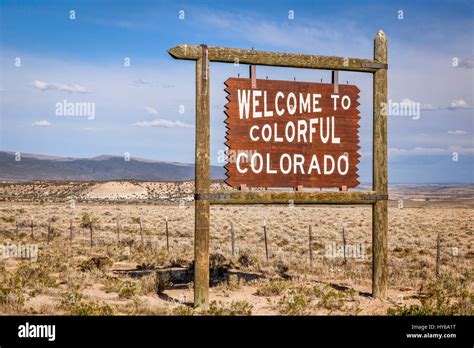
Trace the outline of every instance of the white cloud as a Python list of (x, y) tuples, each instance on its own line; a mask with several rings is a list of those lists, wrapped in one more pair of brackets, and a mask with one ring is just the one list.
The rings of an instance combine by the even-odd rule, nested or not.
[(147, 114), (152, 115), (158, 116), (158, 110), (154, 108), (149, 106), (145, 106), (144, 110), (145, 110)]
[(459, 63), (458, 67), (460, 68), (473, 69), (474, 67), (474, 58), (465, 58)]
[(440, 109), (436, 107), (431, 104), (421, 104), (420, 106), (420, 110), (424, 111), (428, 111), (436, 110)]
[(443, 107), (445, 106), (440, 106), (438, 107), (431, 104), (422, 104), (419, 108), (423, 111), (448, 110), (453, 111), (461, 109), (470, 109), (473, 107), (467, 103), (464, 99), (456, 99), (451, 102), (449, 106)]
[(67, 92), (72, 93), (89, 93), (89, 91), (84, 87), (80, 85), (76, 84), (70, 84), (50, 83), (38, 80), (36, 80), (30, 84), (32, 85), (32, 86), (43, 91), (50, 90), (54, 90)]
[(36, 121), (32, 123), (32, 126), (43, 127), (48, 127), (52, 125), (49, 121), (45, 120), (39, 120), (41, 121)]
[(461, 99), (456, 99), (449, 104), (451, 105), (447, 107), (447, 109), (452, 111), (460, 109), (470, 109), (471, 107), (465, 100)]
[(467, 147), (451, 146), (448, 148), (436, 148), (418, 147), (406, 149), (396, 148), (389, 148), (389, 156), (437, 156), (452, 155), (454, 151), (459, 154), (474, 155), (474, 147)]
[(462, 135), (467, 134), (467, 132), (462, 130), (460, 130), (450, 131), (452, 130), (448, 131), (448, 134), (457, 135)]
[(138, 122), (134, 124), (135, 126), (144, 127), (154, 127), (173, 128), (192, 128), (193, 126), (189, 124), (181, 122), (182, 121), (173, 121), (162, 119), (155, 119), (151, 121), (146, 121)]
[(139, 79), (133, 80), (134, 84), (139, 85), (150, 85), (152, 82), (148, 80), (141, 78), (137, 78)]

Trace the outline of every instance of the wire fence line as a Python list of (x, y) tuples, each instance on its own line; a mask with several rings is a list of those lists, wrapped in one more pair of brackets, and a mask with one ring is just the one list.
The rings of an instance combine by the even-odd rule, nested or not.
[[(181, 220), (171, 220), (165, 217), (159, 227), (143, 226), (143, 222), (140, 217), (132, 219), (133, 223), (125, 223), (129, 219), (118, 215), (113, 222), (109, 222), (97, 224), (86, 227), (77, 222), (77, 219), (54, 219), (50, 217), (43, 222), (37, 223), (32, 219), (14, 220), (14, 236), (18, 241), (21, 233), (45, 240), (49, 242), (59, 236), (82, 243), (98, 246), (111, 245), (136, 246), (140, 245), (148, 247), (154, 250), (166, 250), (170, 252), (181, 252), (188, 247), (192, 250), (194, 232), (190, 230), (186, 232), (173, 230), (173, 224)], [(357, 259), (367, 261), (371, 261), (371, 238), (362, 239), (351, 236), (351, 231), (345, 228), (338, 231), (332, 236), (321, 235), (313, 225), (307, 225), (309, 234), (305, 235), (306, 239), (301, 237), (303, 254), (312, 265), (314, 257), (339, 258), (343, 258), (345, 264), (348, 260)], [(396, 241), (388, 241), (388, 254), (403, 257), (410, 253), (428, 255), (435, 258), (437, 273), (439, 273), (439, 266), (443, 258), (450, 257), (454, 259), (468, 255), (461, 248), (453, 246), (453, 243), (443, 239), (441, 233), (438, 233), (434, 241), (420, 245), (412, 242)], [(261, 233), (264, 246), (253, 245), (253, 249), (261, 254), (268, 261), (276, 255), (289, 252), (281, 250), (277, 243), (272, 243), (272, 230), (264, 222), (261, 227)], [(239, 234), (237, 225), (231, 220), (224, 236), (225, 241), (219, 240), (220, 244), (224, 243), (229, 244), (219, 250), (226, 250), (231, 256), (235, 257), (240, 245), (234, 236)], [(183, 246), (182, 239), (190, 241)], [(69, 226), (65, 228), (59, 228), (58, 225)]]

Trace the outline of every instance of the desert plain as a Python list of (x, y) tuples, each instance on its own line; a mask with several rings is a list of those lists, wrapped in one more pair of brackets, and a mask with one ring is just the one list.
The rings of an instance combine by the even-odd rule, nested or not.
[[(212, 205), (211, 211), (210, 251), (211, 255), (210, 305), (208, 309), (193, 308), (193, 263), (194, 211), (192, 182), (150, 182), (128, 181), (92, 182), (39, 182), (0, 183), (0, 314), (5, 315), (271, 315), (419, 315), (427, 314), (473, 315), (473, 249), (474, 185), (394, 185), (390, 186), (388, 252), (389, 282), (387, 299), (371, 298), (371, 206), (283, 205)], [(221, 182), (214, 182), (214, 188), (225, 188)]]

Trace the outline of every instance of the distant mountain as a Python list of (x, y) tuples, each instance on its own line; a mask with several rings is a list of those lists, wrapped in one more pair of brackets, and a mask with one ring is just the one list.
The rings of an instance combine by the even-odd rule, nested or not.
[[(131, 180), (168, 181), (190, 180), (194, 178), (194, 164), (157, 161), (131, 157), (129, 161), (125, 161), (123, 157), (107, 155), (103, 155), (92, 158), (74, 158), (22, 153), (20, 161), (15, 161), (15, 152), (0, 151), (0, 180), (5, 181), (57, 180), (85, 181), (100, 180), (100, 181), (126, 179)], [(225, 169), (222, 167), (211, 166), (211, 179), (225, 179)]]

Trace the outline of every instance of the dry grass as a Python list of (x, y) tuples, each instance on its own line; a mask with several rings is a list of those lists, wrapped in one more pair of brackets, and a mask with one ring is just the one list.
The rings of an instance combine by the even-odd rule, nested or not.
[[(173, 205), (97, 203), (76, 203), (73, 208), (67, 203), (2, 202), (0, 206), (0, 240), (2, 244), (35, 244), (40, 249), (37, 262), (15, 258), (0, 259), (0, 314), (15, 314), (125, 315), (129, 314), (214, 315), (283, 314), (287, 315), (340, 314), (393, 314), (472, 314), (472, 233), (473, 207), (452, 206), (447, 202), (433, 206), (428, 203), (401, 209), (390, 203), (389, 214), (389, 291), (387, 300), (374, 300), (369, 296), (371, 283), (371, 207), (285, 206), (212, 206), (211, 211), (211, 253), (224, 256), (215, 258), (213, 273), (216, 277), (210, 293), (212, 305), (207, 312), (190, 308), (192, 300), (192, 282), (172, 285), (173, 281), (155, 276), (149, 269), (172, 267), (189, 273), (193, 252), (194, 210), (190, 203)], [(342, 227), (346, 233), (347, 242), (363, 251), (362, 258), (349, 258), (346, 265), (341, 258), (326, 257), (326, 249), (333, 243), (342, 244)], [(442, 234), (441, 273), (447, 280), (435, 282), (436, 239), (438, 232)], [(313, 265), (308, 262), (308, 227), (311, 223), (313, 227)], [(262, 224), (266, 218), (270, 259), (266, 262)], [(230, 225), (233, 221), (236, 237), (236, 256), (231, 256)], [(169, 218), (170, 252), (166, 252), (165, 217)], [(93, 231), (94, 245), (90, 247), (90, 228), (85, 217), (93, 217)], [(52, 240), (47, 242), (48, 217), (52, 222)], [(138, 216), (143, 223), (145, 246), (141, 242)], [(117, 240), (116, 220), (120, 216), (120, 241)], [(73, 223), (73, 241), (69, 240), (70, 219)], [(139, 270), (143, 273), (116, 272), (119, 270)], [(31, 217), (34, 222), (32, 238), (31, 233)], [(184, 274), (188, 282), (193, 274)]]

